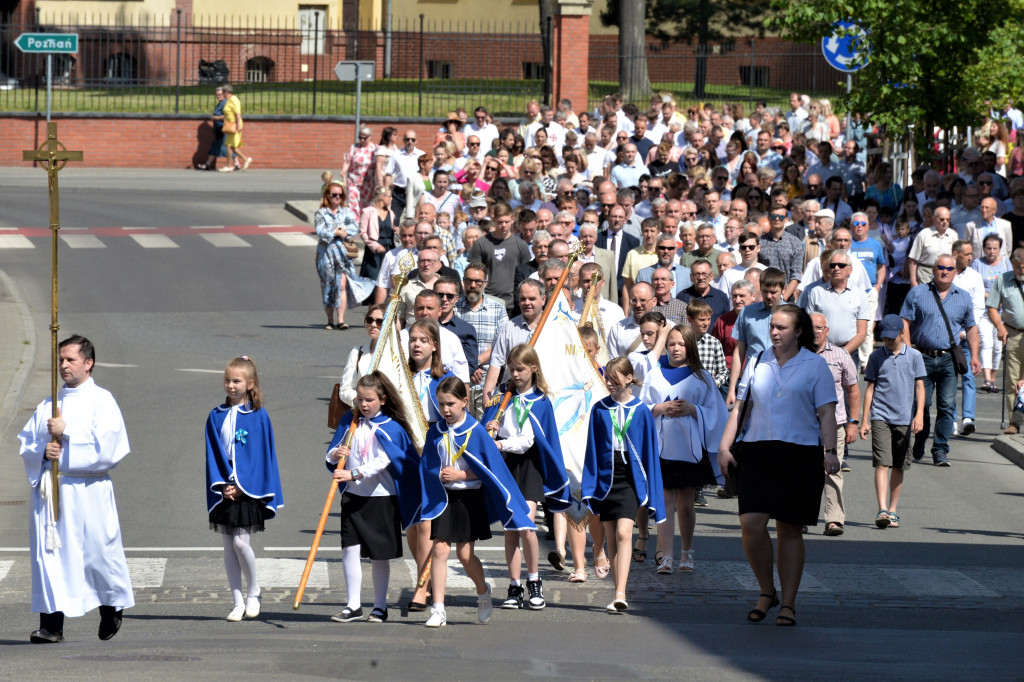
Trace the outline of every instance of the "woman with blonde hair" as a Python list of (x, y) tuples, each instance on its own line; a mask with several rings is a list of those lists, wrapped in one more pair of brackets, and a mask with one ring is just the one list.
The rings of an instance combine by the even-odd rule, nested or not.
[[(221, 88), (227, 100), (222, 112), (224, 123), (223, 130), (225, 134), (225, 144), (228, 156), (228, 164), (218, 170), (222, 172), (230, 172), (236, 170), (244, 170), (249, 167), (253, 159), (241, 153), (243, 121), (242, 114), (242, 108), (239, 98), (233, 94), (233, 87), (229, 84), (224, 84)], [(239, 164), (238, 159), (244, 160), (244, 165)]]

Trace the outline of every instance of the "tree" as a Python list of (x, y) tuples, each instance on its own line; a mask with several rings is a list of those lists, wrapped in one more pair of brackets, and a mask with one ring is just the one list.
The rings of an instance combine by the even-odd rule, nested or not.
[[(985, 60), (998, 60), (997, 64), (1014, 64), (1010, 73), (1018, 73), (1022, 50), (1019, 26), (1024, 18), (1024, 0), (918, 0), (896, 3), (886, 0), (772, 0), (778, 13), (771, 25), (787, 37), (804, 42), (815, 42), (832, 33), (832, 23), (851, 16), (869, 33), (870, 53), (867, 65), (857, 73), (851, 95), (842, 99), (849, 109), (870, 114), (872, 121), (902, 131), (911, 123), (926, 133), (918, 135), (919, 152), (930, 153), (931, 133), (935, 126), (946, 128), (976, 123), (984, 101), (1010, 80), (995, 74), (985, 80), (980, 76), (997, 65)], [(1015, 43), (1017, 54), (999, 55), (1000, 50), (1012, 49)]]
[[(644, 4), (646, 33), (666, 43), (673, 42), (691, 43), (695, 41), (696, 66), (693, 96), (699, 99), (704, 98), (707, 72), (707, 57), (710, 43), (745, 33), (764, 34), (764, 13), (772, 0), (648, 0)], [(614, 26), (623, 5), (641, 6), (636, 0), (609, 0), (607, 8), (600, 15), (603, 25)], [(620, 22), (620, 53), (624, 52), (622, 45), (622, 25)]]
[(622, 92), (627, 100), (638, 101), (650, 94), (651, 88), (647, 66), (644, 12), (644, 3), (636, 0), (619, 3), (618, 12), (619, 38), (619, 73)]

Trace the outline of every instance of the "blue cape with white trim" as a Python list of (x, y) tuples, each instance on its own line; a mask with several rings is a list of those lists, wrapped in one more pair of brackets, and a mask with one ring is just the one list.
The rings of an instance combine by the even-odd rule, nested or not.
[(205, 430), (206, 448), (207, 506), (209, 512), (225, 498), (219, 487), (232, 482), (231, 478), (234, 473), (234, 482), (246, 495), (262, 501), (271, 518), (276, 515), (276, 510), (283, 507), (283, 495), (279, 473), (272, 425), (265, 409), (252, 410), (240, 409), (236, 415), (235, 464), (233, 471), (220, 439), (221, 428), (230, 411), (230, 406), (220, 405), (210, 411)]
[[(554, 512), (563, 511), (569, 507), (569, 483), (566, 471), (553, 407), (550, 400), (542, 393), (534, 388), (523, 396), (530, 404), (529, 417), (534, 434), (534, 444), (539, 452), (540, 471), (543, 480), (544, 494), (548, 501), (549, 509)], [(483, 425), (496, 418), (500, 400), (485, 409), (482, 421)]]
[[(387, 455), (390, 462), (388, 469), (396, 485), (403, 529), (419, 521), (420, 493), (419, 454), (408, 435), (399, 423), (381, 412), (370, 420), (377, 427), (374, 432), (377, 442)], [(351, 410), (340, 421), (327, 452), (341, 444), (352, 421)], [(338, 481), (338, 493), (344, 493), (348, 483)], [(337, 469), (337, 465), (325, 461), (328, 470), (333, 471)]]
[[(482, 491), (490, 523), (498, 522), (507, 530), (536, 530), (536, 525), (529, 519), (529, 508), (494, 442), (480, 424), (467, 412), (464, 423), (452, 431), (455, 447), (460, 448), (468, 441), (462, 456), (466, 458), (469, 467), (482, 483)], [(422, 513), (421, 520), (431, 520), (441, 515), (448, 504), (448, 494), (440, 479), (440, 474), (444, 460), (443, 439), (450, 429), (446, 421), (442, 419), (431, 426), (426, 436), (423, 455), (420, 460)]]
[[(635, 397), (623, 407), (636, 409), (625, 434), (624, 443), (632, 460), (630, 469), (639, 505), (647, 507), (654, 515), (657, 524), (666, 521), (663, 486), (658, 451), (658, 438), (653, 417), (648, 407)], [(611, 411), (618, 403), (609, 395), (597, 403), (591, 412), (581, 485), (582, 500), (589, 505), (591, 500), (603, 500), (610, 491), (613, 483), (614, 459)]]

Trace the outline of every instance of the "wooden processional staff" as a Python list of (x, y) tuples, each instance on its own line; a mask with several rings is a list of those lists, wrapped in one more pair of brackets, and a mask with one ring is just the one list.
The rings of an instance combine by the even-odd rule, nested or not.
[[(68, 151), (64, 145), (57, 140), (57, 122), (47, 122), (47, 141), (37, 149), (23, 151), (23, 161), (41, 162), (48, 175), (49, 199), (49, 212), (51, 235), (51, 322), (50, 326), (51, 338), (51, 389), (52, 417), (57, 417), (57, 400), (59, 367), (58, 350), (58, 232), (60, 228), (60, 214), (58, 174), (69, 161), (83, 161), (83, 151)], [(59, 465), (58, 460), (51, 460), (52, 492), (54, 519), (59, 521), (60, 514), (58, 470)]]

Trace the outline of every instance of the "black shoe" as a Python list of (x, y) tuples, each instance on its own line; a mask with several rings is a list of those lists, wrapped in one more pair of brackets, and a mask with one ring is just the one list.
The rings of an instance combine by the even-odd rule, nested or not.
[(411, 613), (416, 612), (425, 612), (427, 609), (427, 605), (425, 602), (421, 602), (409, 601), (407, 605), (407, 611)]
[(850, 472), (851, 470), (850, 464), (848, 459), (844, 459), (841, 464), (841, 472)]
[(524, 594), (524, 588), (520, 585), (516, 585), (510, 584), (508, 589), (507, 598), (502, 603), (500, 608), (507, 609), (519, 609), (523, 608)]
[(361, 607), (353, 609), (346, 607), (339, 613), (331, 617), (331, 621), (344, 623), (358, 620), (363, 617), (363, 613)]
[(368, 622), (382, 623), (388, 621), (388, 612), (387, 608), (381, 609), (375, 606), (372, 610), (368, 618)]
[(64, 639), (62, 631), (51, 632), (41, 628), (31, 633), (30, 638), (30, 643), (60, 643), (64, 641)]
[(120, 629), (122, 624), (122, 620), (123, 610), (116, 610), (112, 607), (108, 606), (99, 606), (101, 619), (98, 631), (98, 636), (100, 640), (106, 641), (114, 637)]
[(702, 490), (699, 489), (695, 492), (694, 505), (698, 507), (705, 507), (709, 505), (704, 495)]
[(924, 456), (924, 452), (919, 453), (915, 451), (914, 451), (912, 455), (914, 462), (918, 462), (922, 460)]
[(525, 603), (525, 608), (532, 610), (541, 610), (547, 605), (543, 595), (542, 581), (539, 579), (534, 581), (527, 580), (527, 589), (529, 596)]

